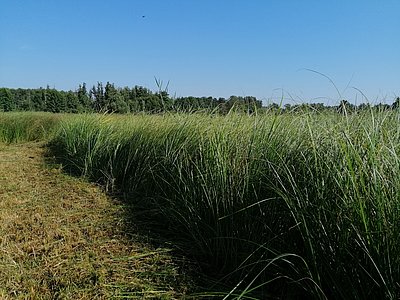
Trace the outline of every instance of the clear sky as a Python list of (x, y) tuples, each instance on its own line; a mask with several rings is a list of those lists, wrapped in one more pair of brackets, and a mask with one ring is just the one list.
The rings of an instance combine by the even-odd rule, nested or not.
[[(354, 87), (363, 92), (370, 102), (383, 101), (390, 103), (400, 94), (400, 0), (232, 0), (228, 1), (216, 0), (107, 0), (0, 0), (0, 86), (30, 88), (49, 85), (58, 89), (75, 90), (80, 83), (85, 82), (90, 86), (99, 81), (112, 82), (121, 87), (140, 85), (156, 90), (155, 77), (169, 83), (169, 94), (179, 96), (207, 96), (222, 97), (252, 95), (267, 101), (279, 101), (283, 94), (286, 102), (323, 102), (335, 105), (342, 96), (352, 102), (362, 102), (362, 96)], [(329, 76), (338, 88), (341, 97), (327, 78), (305, 69), (311, 69)]]

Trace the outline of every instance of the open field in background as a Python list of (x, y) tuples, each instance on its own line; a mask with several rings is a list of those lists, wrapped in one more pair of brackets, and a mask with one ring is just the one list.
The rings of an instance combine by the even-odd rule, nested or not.
[[(56, 119), (54, 129), (45, 129), (49, 149), (66, 171), (83, 176), (106, 187), (109, 192), (135, 207), (135, 212), (127, 218), (140, 218), (153, 231), (192, 258), (198, 261), (204, 272), (231, 286), (231, 298), (249, 297), (264, 298), (272, 295), (289, 298), (301, 295), (307, 298), (352, 299), (394, 299), (400, 296), (400, 200), (400, 114), (396, 111), (378, 113), (370, 112), (345, 116), (335, 113), (316, 113), (252, 116), (231, 114), (227, 116), (170, 114), (148, 116), (44, 115)], [(5, 114), (0, 114), (0, 140), (2, 121)], [(17, 118), (32, 118), (31, 114), (21, 115)], [(4, 142), (11, 139), (2, 137)]]

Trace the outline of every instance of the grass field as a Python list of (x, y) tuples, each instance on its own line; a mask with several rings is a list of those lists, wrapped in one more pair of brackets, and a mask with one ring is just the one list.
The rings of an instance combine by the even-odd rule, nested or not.
[[(181, 267), (184, 261), (179, 261), (172, 254), (171, 249), (154, 246), (147, 237), (139, 232), (125, 216), (130, 209), (118, 201), (107, 197), (99, 187), (84, 180), (64, 175), (58, 164), (54, 164), (47, 155), (43, 142), (27, 142), (19, 139), (20, 143), (8, 144), (0, 143), (0, 299), (111, 299), (115, 298), (132, 299), (183, 299), (193, 285)], [(21, 114), (7, 117), (16, 117), (20, 118)]]
[(31, 141), (41, 141), (50, 139), (53, 132), (61, 120), (67, 118), (67, 115), (54, 114), (48, 113), (32, 112), (28, 113), (24, 112), (16, 112), (12, 113), (0, 113), (0, 143), (13, 143)]
[[(293, 115), (280, 115), (270, 114), (261, 116), (229, 115), (224, 117), (209, 115), (107, 116), (91, 115), (68, 116), (60, 121), (49, 137), (49, 149), (66, 171), (83, 176), (104, 186), (111, 193), (140, 210), (140, 220), (175, 247), (198, 261), (204, 272), (232, 288), (225, 294), (227, 298), (294, 298), (298, 297), (322, 299), (394, 299), (400, 296), (399, 278), (400, 212), (400, 132), (399, 113), (395, 112), (369, 113), (349, 115), (308, 113)], [(139, 218), (134, 213), (126, 218)]]

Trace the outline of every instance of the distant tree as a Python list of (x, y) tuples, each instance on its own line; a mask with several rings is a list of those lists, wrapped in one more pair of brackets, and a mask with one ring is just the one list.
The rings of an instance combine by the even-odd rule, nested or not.
[(12, 96), (12, 110), (23, 110), (27, 107), (29, 107), (29, 103), (30, 91), (29, 89), (23, 89), (19, 88), (17, 89), (8, 89)]
[(243, 98), (244, 103), (244, 107), (246, 111), (246, 112), (250, 114), (255, 112), (256, 110), (261, 108), (262, 106), (262, 101), (256, 99), (256, 97), (251, 96), (247, 96)]
[(64, 96), (66, 105), (65, 110), (65, 112), (72, 113), (77, 113), (85, 111), (85, 110), (79, 102), (78, 94), (74, 92), (70, 91), (62, 93), (64, 94)]
[(371, 107), (369, 103), (362, 103), (358, 105), (357, 110), (360, 111), (365, 111), (370, 109)]
[(388, 104), (383, 103), (379, 103), (373, 107), (375, 108), (373, 109), (380, 111), (386, 111), (390, 109), (392, 108), (390, 107), (393, 107)]
[(114, 85), (109, 82), (107, 82), (105, 88), (104, 99), (104, 103), (103, 110), (107, 112), (115, 112), (117, 106), (116, 103), (118, 100), (118, 92)]
[(54, 90), (56, 95), (57, 95), (57, 103), (58, 109), (57, 107), (58, 112), (64, 113), (62, 112), (68, 112), (67, 105), (67, 93), (63, 91), (60, 91)]
[(253, 113), (257, 109), (261, 109), (262, 102), (251, 96), (232, 96), (228, 99), (223, 98), (203, 97), (190, 97), (171, 98), (168, 93), (167, 89), (162, 89), (162, 83), (158, 82), (159, 90), (155, 93), (145, 87), (139, 86), (119, 88), (109, 82), (104, 86), (100, 81), (88, 91), (86, 87), (86, 83), (80, 84), (78, 88), (74, 91), (59, 91), (50, 87), (34, 89), (12, 89), (2, 88), (0, 91), (0, 111), (21, 110), (46, 111), (53, 112), (69, 112), (76, 113), (88, 111), (125, 113), (134, 112), (144, 112), (157, 113), (165, 111), (185, 111), (189, 112), (202, 111), (215, 112), (225, 114), (232, 110), (239, 112)]
[(90, 91), (90, 94), (89, 94), (92, 100), (92, 104), (93, 108), (96, 112), (101, 112), (108, 108), (106, 108), (105, 98), (104, 94), (104, 90), (103, 86), (101, 82), (98, 82), (96, 88), (94, 85)]
[(43, 88), (39, 88), (39, 89), (32, 90), (32, 95), (31, 97), (33, 110), (36, 111), (44, 111), (44, 97), (43, 92), (44, 94), (44, 90)]
[(397, 97), (392, 105), (392, 109), (398, 109), (400, 106), (400, 97)]
[(339, 105), (337, 107), (337, 112), (341, 114), (347, 114), (353, 112), (355, 108), (355, 106), (347, 101), (348, 100), (341, 100)]
[(18, 90), (14, 90), (14, 98), (16, 101), (17, 109), (25, 111), (30, 111), (34, 110), (34, 108), (32, 100), (33, 90), (29, 89), (16, 89)]
[(325, 107), (323, 103), (313, 103), (309, 104), (309, 105), (312, 111), (314, 111), (321, 112), (325, 110)]
[(163, 111), (169, 111), (172, 106), (172, 100), (169, 96), (168, 92), (165, 90), (164, 90), (157, 92), (155, 95), (159, 98), (162, 108)]
[(77, 99), (79, 103), (78, 107), (79, 109), (79, 111), (90, 111), (91, 109), (91, 103), (89, 95), (86, 87), (86, 83), (81, 84), (83, 85), (79, 85), (77, 92)]
[(66, 99), (62, 93), (54, 89), (50, 89), (48, 86), (47, 88), (44, 92), (45, 100), (45, 110), (49, 112), (57, 113), (66, 111)]
[(119, 89), (120, 98), (121, 97), (126, 106), (126, 112), (137, 112), (139, 109), (137, 103), (133, 97), (131, 89), (129, 87), (125, 87), (121, 89)]
[(280, 109), (280, 105), (276, 103), (272, 103), (268, 105), (267, 108), (269, 111), (278, 111)]
[(286, 112), (290, 112), (292, 109), (292, 105), (288, 103), (284, 105), (284, 111)]
[(9, 89), (5, 88), (1, 88), (0, 91), (0, 110), (7, 112), (11, 111), (13, 110), (15, 106), (13, 96)]
[(162, 98), (157, 94), (151, 94), (146, 98), (145, 99), (145, 110), (148, 112), (158, 113), (163, 111), (164, 105), (162, 101)]

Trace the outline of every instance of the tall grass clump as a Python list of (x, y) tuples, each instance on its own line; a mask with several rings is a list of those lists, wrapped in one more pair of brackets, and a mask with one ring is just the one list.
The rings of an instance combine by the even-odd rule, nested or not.
[(399, 235), (400, 165), (400, 127), (398, 112), (390, 112), (375, 114), (371, 113), (345, 116), (334, 113), (316, 113), (252, 116), (233, 114), (224, 117), (209, 115), (118, 116), (79, 116), (66, 120), (50, 144), (51, 149), (69, 170), (105, 184), (109, 188), (122, 193), (132, 203), (141, 203), (151, 214), (151, 222), (157, 223), (167, 237), (201, 263), (205, 271), (233, 287), (225, 298), (307, 297), (349, 299), (372, 298), (395, 298), (399, 297), (400, 259), (397, 250), (400, 245)]
[(276, 167), (277, 191), (286, 202), (300, 230), (304, 244), (304, 257), (315, 274), (313, 278), (329, 297), (345, 299), (388, 298), (397, 298), (399, 294), (399, 258), (396, 248), (400, 242), (398, 232), (394, 227), (399, 219), (399, 133), (398, 112), (392, 113), (366, 114), (334, 118), (333, 122), (324, 126), (314, 118), (307, 121), (307, 143), (296, 156)]
[(0, 142), (7, 143), (11, 143), (29, 141), (36, 141), (49, 139), (51, 135), (56, 129), (62, 117), (63, 116), (49, 113), (35, 112), (10, 112), (4, 113), (0, 113)]

